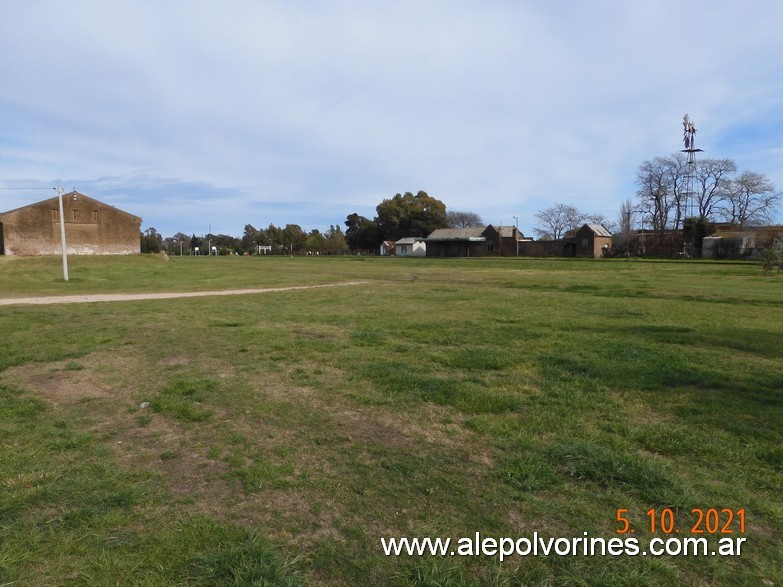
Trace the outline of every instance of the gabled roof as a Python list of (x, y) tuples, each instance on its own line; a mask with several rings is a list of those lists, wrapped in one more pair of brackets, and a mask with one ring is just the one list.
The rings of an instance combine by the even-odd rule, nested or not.
[(601, 225), (595, 224), (586, 224), (581, 228), (587, 227), (598, 236), (612, 237), (611, 233), (605, 228)]
[(485, 231), (491, 228), (497, 232), (501, 238), (513, 238), (515, 231), (515, 226), (505, 226), (497, 225), (499, 226), (490, 225), (486, 227)]
[[(76, 200), (91, 202), (96, 204), (113, 208), (118, 212), (139, 220), (141, 223), (141, 218), (118, 208), (110, 204), (105, 203), (75, 191), (71, 191), (62, 195), (64, 201), (70, 198)], [(11, 210), (1, 213), (0, 214), (10, 214), (17, 211), (47, 203), (54, 206), (58, 205), (59, 196), (54, 196), (54, 197), (36, 202)]]
[(452, 241), (456, 240), (467, 241), (481, 241), (486, 240), (482, 235), (486, 227), (478, 227), (476, 228), (451, 228), (437, 229), (430, 234), (427, 238), (426, 241)]
[(408, 237), (397, 240), (394, 245), (411, 245), (419, 242), (423, 242), (426, 240), (421, 237)]

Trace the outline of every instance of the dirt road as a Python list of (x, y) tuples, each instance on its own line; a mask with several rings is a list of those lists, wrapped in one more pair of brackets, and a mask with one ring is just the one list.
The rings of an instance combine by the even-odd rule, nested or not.
[(328, 284), (271, 288), (226, 290), (191, 292), (120, 294), (93, 294), (20, 298), (6, 298), (0, 299), (0, 306), (17, 305), (38, 305), (84, 303), (130, 301), (157, 299), (169, 299), (214, 296), (241, 295), (280, 292), (333, 287), (362, 285), (368, 283), (364, 281), (349, 281)]

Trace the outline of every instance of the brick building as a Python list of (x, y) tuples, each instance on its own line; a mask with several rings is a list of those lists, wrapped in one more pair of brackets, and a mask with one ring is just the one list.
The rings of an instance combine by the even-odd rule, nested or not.
[[(69, 255), (83, 255), (140, 254), (140, 232), (141, 218), (74, 191), (62, 196), (67, 249)], [(0, 214), (0, 254), (25, 256), (61, 254), (60, 218), (58, 196)]]

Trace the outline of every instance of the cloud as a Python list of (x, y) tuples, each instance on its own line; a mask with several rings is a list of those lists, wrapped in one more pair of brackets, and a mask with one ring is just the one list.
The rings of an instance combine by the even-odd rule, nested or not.
[(76, 0), (67, 4), (34, 0), (6, 5), (0, 28), (0, 79), (7, 80), (0, 88), (0, 173), (6, 178), (77, 178), (99, 198), (122, 197), (142, 209), (133, 211), (164, 233), (183, 230), (209, 216), (227, 232), (240, 232), (245, 223), (297, 223), (306, 228), (325, 228), (355, 211), (372, 217), (376, 204), (397, 192), (424, 190), (455, 208), (474, 210), (489, 220), (510, 223), (513, 214), (530, 223), (536, 210), (556, 202), (568, 202), (613, 216), (621, 201), (634, 194), (634, 171), (643, 160), (680, 149), (681, 116), (688, 111), (700, 128), (696, 139), (710, 156), (733, 157), (781, 183), (781, 82), (776, 70), (783, 52), (777, 25), (780, 9), (775, 1), (750, 1), (740, 10), (703, 1), (684, 4), (669, 0), (639, 5), (607, 0), (563, 6), (536, 2), (354, 2), (261, 3), (248, 1), (182, 3)]

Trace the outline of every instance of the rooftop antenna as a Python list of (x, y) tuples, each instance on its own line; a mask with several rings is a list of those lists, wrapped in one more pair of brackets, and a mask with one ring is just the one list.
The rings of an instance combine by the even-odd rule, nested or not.
[[(696, 201), (696, 170), (695, 153), (704, 151), (695, 147), (695, 135), (697, 131), (694, 123), (686, 112), (683, 118), (683, 137), (684, 149), (680, 151), (687, 154), (685, 181), (685, 189), (683, 207), (683, 222), (687, 218), (693, 218), (695, 215)], [(686, 235), (683, 224), (683, 234), (684, 238), (683, 249), (683, 253), (685, 257), (692, 257), (694, 254), (693, 234)]]

